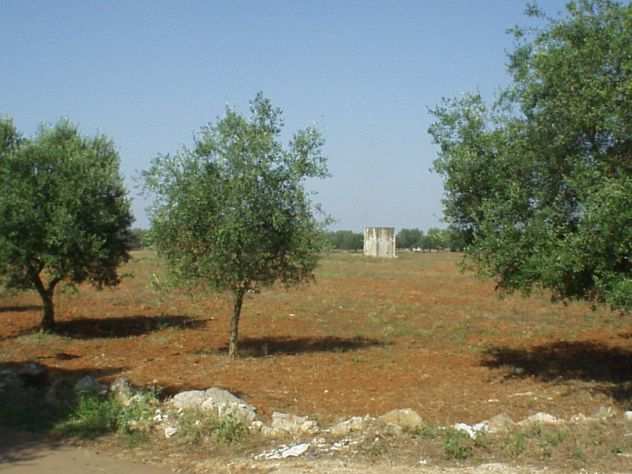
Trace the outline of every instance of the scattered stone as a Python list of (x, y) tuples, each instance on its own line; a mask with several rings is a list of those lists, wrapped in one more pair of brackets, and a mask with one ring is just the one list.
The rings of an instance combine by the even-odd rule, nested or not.
[(265, 425), (262, 421), (256, 420), (250, 424), (248, 428), (250, 432), (256, 433), (260, 433), (263, 429)]
[(388, 425), (395, 425), (406, 431), (412, 431), (423, 426), (423, 421), (416, 411), (408, 408), (404, 409), (393, 410), (379, 417), (378, 419)]
[(601, 406), (592, 416), (592, 418), (595, 418), (600, 420), (604, 420), (615, 416), (616, 415), (615, 410), (611, 407)]
[(625, 436), (632, 436), (632, 411), (625, 411), (624, 414), (624, 430)]
[(176, 427), (172, 426), (166, 426), (164, 429), (164, 434), (166, 439), (168, 439), (172, 437), (176, 434), (178, 430)]
[(310, 447), (310, 443), (299, 443), (301, 444), (287, 445), (283, 445), (273, 450), (261, 453), (255, 456), (255, 460), (273, 460), (284, 459), (292, 457), (298, 457), (304, 454), (308, 451)]
[(256, 409), (231, 393), (225, 390), (218, 388), (211, 388), (204, 391), (200, 390), (188, 391), (179, 393), (172, 398), (171, 403), (175, 408), (180, 410), (189, 409), (195, 409), (211, 411), (220, 417), (233, 416), (248, 425), (256, 419)]
[(175, 408), (180, 409), (200, 409), (202, 404), (206, 399), (205, 391), (201, 390), (194, 390), (177, 393), (172, 399), (171, 403)]
[(221, 418), (228, 416), (233, 416), (242, 422), (246, 424), (253, 422), (256, 418), (256, 408), (229, 392), (225, 390), (217, 388), (211, 388), (205, 391), (206, 399), (201, 406), (202, 409), (212, 411)]
[(265, 426), (262, 432), (262, 434), (274, 437), (289, 435), (293, 436), (300, 435), (309, 435), (317, 433), (321, 430), (317, 422), (308, 418), (286, 413), (273, 412), (271, 427), (267, 431)]
[(128, 379), (124, 377), (117, 377), (110, 386), (110, 391), (113, 395), (115, 399), (125, 406), (129, 406), (132, 398), (134, 394), (134, 391), (130, 384)]
[(356, 416), (340, 422), (333, 426), (328, 430), (332, 435), (336, 437), (340, 437), (345, 436), (353, 432), (360, 432), (365, 431), (374, 420), (371, 416), (360, 417)]
[(107, 393), (107, 386), (104, 385), (98, 382), (94, 377), (88, 375), (83, 377), (78, 381), (76, 383), (74, 387), (75, 392), (80, 393), (87, 393), (98, 394), (102, 395)]
[(486, 421), (487, 425), (487, 431), (490, 433), (496, 433), (509, 431), (515, 424), (513, 420), (508, 415), (504, 414), (500, 414), (493, 417)]
[(581, 413), (571, 416), (570, 420), (570, 423), (576, 424), (580, 424), (587, 423), (595, 421), (595, 419), (591, 417), (589, 417), (582, 413)]
[(543, 412), (539, 412), (517, 423), (522, 426), (534, 424), (559, 424), (563, 421), (554, 416)]
[(458, 423), (453, 426), (454, 429), (465, 433), (472, 439), (476, 439), (479, 434), (487, 432), (489, 427), (488, 427), (488, 422), (484, 421), (473, 425), (469, 425), (464, 423)]

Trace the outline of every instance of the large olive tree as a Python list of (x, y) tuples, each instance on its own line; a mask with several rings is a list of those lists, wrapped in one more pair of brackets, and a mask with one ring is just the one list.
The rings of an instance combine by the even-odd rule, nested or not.
[(543, 25), (531, 31), (515, 30), (518, 45), (510, 56), (509, 69), (513, 82), (491, 107), (476, 94), (446, 101), (434, 109), (436, 120), (430, 131), (440, 149), (434, 168), (445, 177), (445, 214), (448, 221), (465, 235), (469, 244), (467, 254), (482, 273), (496, 278), (501, 289), (527, 291), (539, 287), (549, 288), (557, 298), (574, 298), (605, 303), (624, 310), (632, 310), (632, 4), (606, 0), (579, 0), (569, 2), (566, 14), (559, 18), (547, 18), (533, 6), (527, 12)]
[(25, 139), (18, 134), (10, 120), (5, 119), (0, 121), (0, 282), (6, 287), (20, 290), (33, 289), (40, 295), (43, 305), (42, 330), (52, 330), (55, 324), (54, 297), (55, 288), (63, 281), (76, 284), (88, 281), (98, 287), (118, 284), (117, 266), (128, 259), (129, 230), (132, 219), (129, 201), (119, 173), (119, 158), (112, 142), (104, 136), (89, 138), (81, 136), (75, 126), (63, 120), (52, 127), (41, 127), (33, 138)]
[(326, 164), (321, 152), (323, 141), (317, 131), (310, 128), (297, 132), (287, 147), (279, 142), (283, 123), (281, 112), (260, 94), (251, 102), (250, 117), (245, 117), (230, 109), (217, 122), (202, 129), (192, 149), (183, 149), (174, 155), (158, 156), (145, 174), (146, 187), (156, 198), (151, 214), (153, 241), (158, 252), (165, 258), (176, 281), (207, 285), (214, 289), (232, 293), (234, 306), (230, 323), (229, 356), (234, 359), (238, 354), (238, 328), (243, 300), (247, 291), (279, 282), (285, 285), (292, 285), (312, 277), (324, 240), (303, 182), (308, 178), (326, 176)]

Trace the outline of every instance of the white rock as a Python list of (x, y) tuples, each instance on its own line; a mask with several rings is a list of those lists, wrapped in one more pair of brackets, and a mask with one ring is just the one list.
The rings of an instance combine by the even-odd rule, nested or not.
[(174, 407), (178, 409), (199, 409), (206, 399), (205, 391), (199, 390), (193, 390), (178, 393), (172, 398), (171, 402)]
[(487, 425), (487, 431), (490, 433), (494, 433), (505, 432), (511, 429), (515, 424), (513, 420), (509, 416), (505, 414), (500, 414), (493, 417), (486, 421)]
[(175, 427), (171, 426), (168, 426), (164, 428), (164, 432), (165, 438), (169, 439), (170, 438), (174, 436), (177, 432), (179, 430)]
[(211, 411), (221, 418), (228, 416), (233, 416), (245, 423), (248, 424), (256, 419), (256, 408), (227, 391), (219, 388), (211, 388), (204, 391), (198, 390), (188, 391), (179, 393), (174, 396), (171, 401), (172, 405), (179, 410), (190, 409), (195, 409)]
[(624, 414), (624, 428), (625, 436), (632, 436), (632, 411), (625, 411)]
[(550, 414), (542, 412), (539, 412), (517, 423), (522, 426), (526, 425), (535, 424), (558, 424), (562, 423), (562, 420)]
[(273, 412), (272, 417), (272, 422), (271, 427), (273, 435), (277, 436), (286, 434), (293, 435), (313, 434), (318, 433), (320, 429), (317, 422), (308, 418), (285, 413)]
[(219, 417), (223, 417), (231, 415), (243, 422), (247, 424), (253, 422), (256, 418), (256, 408), (229, 392), (225, 390), (217, 388), (212, 388), (205, 391), (206, 398), (201, 405), (201, 409), (215, 412)]
[(353, 432), (360, 432), (366, 430), (370, 424), (374, 419), (368, 416), (362, 417), (355, 416), (348, 419), (342, 421), (331, 427), (328, 431), (334, 436), (338, 437), (345, 436)]
[(611, 407), (602, 406), (591, 416), (594, 418), (601, 419), (599, 420), (604, 420), (612, 417), (615, 416), (615, 410)]

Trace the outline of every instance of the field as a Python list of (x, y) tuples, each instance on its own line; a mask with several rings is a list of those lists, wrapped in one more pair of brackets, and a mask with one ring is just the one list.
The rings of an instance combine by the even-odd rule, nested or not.
[(341, 416), (383, 413), (394, 408), (412, 408), (431, 423), (475, 422), (505, 412), (516, 420), (541, 410), (564, 418), (581, 412), (590, 414), (603, 405), (629, 410), (632, 393), (632, 326), (628, 317), (584, 304), (552, 304), (546, 294), (498, 299), (492, 283), (458, 271), (458, 253), (404, 254), (394, 260), (367, 259), (357, 254), (333, 254), (323, 259), (314, 284), (289, 290), (274, 288), (246, 297), (240, 330), (242, 359), (231, 362), (226, 355), (230, 302), (224, 295), (192, 294), (162, 290), (153, 274), (162, 272), (152, 251), (138, 252), (123, 272), (127, 274), (119, 288), (96, 291), (86, 287), (77, 292), (61, 291), (56, 298), (60, 334), (48, 335), (37, 332), (40, 309), (37, 295), (33, 293), (0, 296), (0, 366), (35, 360), (60, 373), (92, 373), (107, 381), (123, 374), (137, 385), (159, 385), (168, 393), (193, 388), (223, 387), (248, 400), (266, 416), (275, 410), (314, 416), (325, 423)]

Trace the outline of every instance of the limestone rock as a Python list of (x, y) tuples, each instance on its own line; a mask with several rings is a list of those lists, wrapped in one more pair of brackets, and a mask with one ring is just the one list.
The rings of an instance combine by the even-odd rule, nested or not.
[(355, 416), (350, 418), (346, 420), (341, 421), (330, 428), (329, 431), (333, 436), (340, 437), (345, 436), (353, 432), (361, 432), (366, 430), (374, 419), (368, 416), (362, 417)]
[(229, 392), (219, 388), (211, 388), (205, 391), (199, 390), (188, 391), (179, 393), (172, 398), (171, 403), (176, 409), (196, 409), (200, 410), (211, 411), (219, 417), (233, 416), (244, 423), (249, 424), (256, 419), (256, 408)]
[(624, 414), (624, 427), (625, 435), (627, 436), (631, 436), (632, 434), (632, 411), (625, 411)]
[(124, 377), (119, 377), (114, 380), (110, 386), (110, 391), (116, 400), (125, 406), (129, 406), (130, 403), (134, 394), (134, 391), (130, 384), (128, 379)]
[(615, 410), (611, 407), (601, 406), (592, 416), (592, 418), (595, 418), (600, 420), (604, 420), (612, 417), (615, 416)]
[(393, 410), (379, 417), (378, 419), (388, 425), (394, 425), (399, 427), (406, 431), (412, 431), (423, 426), (423, 420), (415, 410), (407, 408), (403, 409)]
[(164, 429), (164, 437), (168, 439), (174, 436), (177, 432), (178, 431), (176, 427), (172, 426), (166, 426)]
[(317, 422), (308, 418), (285, 413), (273, 412), (270, 430), (262, 430), (262, 433), (274, 436), (293, 435), (300, 435), (313, 434), (318, 433), (320, 429)]
[(180, 409), (201, 409), (201, 405), (206, 399), (205, 391), (201, 390), (194, 390), (177, 393), (172, 399), (171, 403), (175, 408)]
[(509, 431), (515, 424), (513, 420), (509, 416), (505, 414), (500, 414), (493, 417), (486, 421), (487, 425), (487, 431), (490, 433), (496, 433)]
[(248, 424), (252, 422), (256, 419), (256, 408), (229, 392), (225, 390), (217, 388), (210, 388), (205, 393), (206, 399), (201, 405), (201, 409), (212, 411), (221, 418), (227, 416), (233, 416), (244, 423)]
[(539, 412), (517, 423), (522, 426), (534, 424), (558, 424), (563, 421), (554, 416), (543, 412)]

